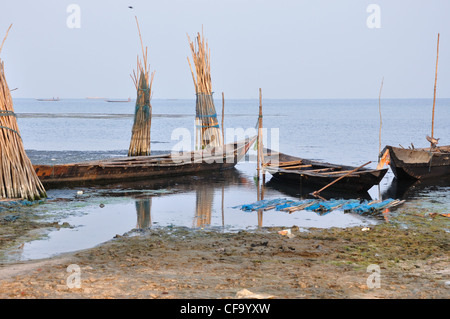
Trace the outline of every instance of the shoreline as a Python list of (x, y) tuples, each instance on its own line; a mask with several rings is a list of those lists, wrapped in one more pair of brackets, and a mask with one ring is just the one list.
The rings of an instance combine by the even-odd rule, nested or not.
[[(239, 298), (239, 291), (247, 290), (256, 295), (247, 295), (247, 299), (262, 296), (278, 299), (378, 299), (445, 299), (450, 297), (450, 260), (447, 247), (448, 237), (446, 230), (448, 218), (442, 217), (414, 216), (415, 212), (402, 211), (399, 221), (376, 225), (363, 232), (360, 227), (299, 230), (297, 226), (291, 228), (292, 238), (278, 234), (279, 228), (264, 228), (254, 231), (222, 232), (214, 230), (194, 230), (182, 227), (168, 227), (131, 231), (95, 247), (46, 259), (0, 265), (0, 297), (4, 299), (28, 298), (47, 299), (59, 298), (94, 299), (100, 298), (175, 299), (216, 299)], [(81, 287), (69, 288), (67, 267), (73, 264), (79, 266)], [(380, 287), (368, 287), (369, 265), (378, 267)], [(405, 222), (411, 223), (407, 229), (403, 226)]]

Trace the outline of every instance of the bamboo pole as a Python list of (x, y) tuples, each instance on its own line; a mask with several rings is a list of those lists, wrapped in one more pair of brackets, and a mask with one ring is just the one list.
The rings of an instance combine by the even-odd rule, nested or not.
[(381, 140), (382, 122), (381, 105), (381, 94), (383, 86), (384, 78), (383, 76), (381, 83), (379, 94), (379, 114), (380, 120), (379, 137), (379, 151), (378, 162), (380, 161), (381, 155)]
[(7, 30), (7, 31), (1, 45), (0, 46), (0, 54), (1, 52), (1, 51), (6, 40), (10, 30), (12, 26), (12, 23)]
[(438, 32), (437, 44), (437, 48), (436, 67), (435, 74), (434, 93), (433, 103), (432, 116), (432, 122), (431, 135), (431, 139), (435, 138), (434, 137), (434, 121), (435, 107), (436, 95), (437, 77), (438, 66), (439, 50), (439, 41), (440, 35)]
[(221, 120), (222, 134), (222, 139), (223, 143), (225, 143), (224, 134), (224, 108), (225, 104), (224, 97), (224, 92), (222, 92), (222, 116)]
[(327, 188), (331, 186), (340, 180), (355, 172), (371, 163), (371, 161), (368, 162), (354, 169), (330, 183), (319, 190), (317, 191), (315, 191), (311, 194), (317, 197), (320, 197), (319, 194), (320, 193)]
[(263, 126), (262, 117), (263, 119), (262, 112), (262, 91), (260, 87), (259, 92), (259, 107), (258, 128), (258, 140), (257, 151), (258, 149), (257, 156), (257, 162), (258, 180), (260, 177), (261, 169), (262, 171), (263, 177), (265, 175), (263, 165), (264, 161), (263, 154), (263, 143), (262, 138), (263, 140), (263, 135), (262, 128), (263, 130), (262, 124)]

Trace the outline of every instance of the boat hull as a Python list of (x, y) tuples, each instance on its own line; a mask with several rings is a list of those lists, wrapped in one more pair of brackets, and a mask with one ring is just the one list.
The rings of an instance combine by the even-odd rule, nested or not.
[[(330, 186), (330, 189), (361, 193), (366, 192), (375, 185), (379, 184), (387, 172), (386, 168), (381, 170), (375, 170), (345, 177)], [(275, 179), (297, 184), (297, 185), (311, 187), (311, 188), (316, 187), (316, 190), (328, 185), (333, 182), (339, 177), (333, 176), (321, 177), (323, 176), (313, 176), (303, 173), (287, 173), (273, 172), (269, 171)]]
[(386, 146), (382, 152), (383, 153), (387, 150), (389, 150), (390, 158), (390, 166), (396, 178), (400, 180), (408, 180), (431, 179), (450, 176), (450, 146), (445, 146), (438, 148), (442, 151), (435, 151), (431, 152), (429, 148), (413, 149), (408, 149)]
[(207, 153), (203, 151), (197, 151), (185, 153), (159, 155), (151, 156), (145, 156), (127, 157), (80, 163), (52, 165), (34, 165), (35, 172), (45, 187), (72, 184), (86, 184), (141, 180), (165, 177), (195, 174), (199, 173), (229, 169), (234, 167), (245, 155), (250, 147), (257, 138), (253, 137), (240, 142), (230, 144), (220, 148), (216, 148)]
[[(363, 168), (346, 176), (346, 173), (356, 168), (356, 167), (340, 165), (309, 160), (283, 154), (277, 154), (280, 162), (284, 162), (301, 161), (304, 166), (312, 166), (308, 169), (285, 169), (278, 167), (272, 167), (269, 165), (265, 168), (276, 180), (298, 185), (302, 187), (314, 188), (317, 190), (334, 182), (328, 189), (349, 192), (365, 193), (373, 186), (379, 184), (387, 172), (389, 168), (377, 169), (369, 169)], [(315, 172), (316, 167), (323, 170), (330, 169), (329, 173), (323, 173)], [(338, 178), (342, 178), (336, 182), (335, 182)], [(270, 162), (270, 156), (268, 158)]]

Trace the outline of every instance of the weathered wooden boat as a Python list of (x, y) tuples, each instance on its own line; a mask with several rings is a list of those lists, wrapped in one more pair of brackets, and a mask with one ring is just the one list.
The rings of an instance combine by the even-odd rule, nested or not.
[(419, 148), (409, 149), (390, 146), (386, 146), (382, 151), (383, 155), (387, 151), (389, 151), (390, 161), (390, 166), (396, 178), (400, 180), (408, 180), (429, 179), (450, 176), (450, 146), (443, 146), (434, 148)]
[(335, 183), (329, 186), (329, 190), (347, 191), (361, 193), (367, 192), (373, 186), (379, 184), (382, 179), (385, 175), (388, 169), (387, 167), (379, 169), (361, 168), (353, 172), (357, 167), (340, 165), (305, 159), (267, 150), (264, 159), (264, 169), (271, 174), (273, 178), (303, 186), (314, 187), (318, 188), (326, 186), (335, 181)]
[(432, 114), (431, 137), (427, 135), (426, 138), (430, 144), (429, 148), (413, 148), (408, 149), (389, 146), (386, 146), (382, 152), (382, 154), (389, 152), (390, 162), (390, 166), (396, 178), (400, 180), (411, 180), (432, 179), (449, 176), (450, 174), (450, 145), (437, 147), (439, 139), (434, 137), (434, 121), (436, 98), (436, 92), (437, 76), (439, 52), (439, 34), (438, 32), (437, 43), (437, 52), (435, 78)]
[(44, 165), (33, 165), (38, 177), (45, 186), (87, 183), (127, 181), (166, 177), (180, 175), (184, 175), (223, 170), (233, 168), (245, 155), (251, 146), (256, 141), (256, 136), (241, 141), (205, 150), (149, 156), (120, 157), (116, 158), (102, 160), (68, 164)]

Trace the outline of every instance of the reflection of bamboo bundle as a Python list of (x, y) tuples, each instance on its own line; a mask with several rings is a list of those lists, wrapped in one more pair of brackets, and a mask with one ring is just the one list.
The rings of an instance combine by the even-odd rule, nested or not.
[(141, 229), (148, 228), (151, 226), (151, 203), (152, 199), (150, 197), (149, 199), (141, 200), (135, 202), (137, 215), (137, 228)]
[(188, 57), (188, 60), (195, 88), (197, 98), (196, 101), (196, 120), (197, 136), (200, 140), (200, 145), (196, 145), (197, 148), (204, 148), (208, 146), (216, 146), (223, 145), (223, 141), (219, 126), (216, 112), (212, 95), (212, 90), (210, 66), (210, 51), (207, 42), (203, 35), (198, 34), (196, 41), (198, 42), (192, 42), (188, 35), (188, 40), (190, 45), (195, 72)]
[(211, 224), (212, 211), (214, 191), (211, 187), (204, 186), (197, 189), (196, 194), (196, 208), (195, 227), (202, 227), (207, 226)]
[[(31, 162), (27, 156), (23, 145), (14, 111), (12, 98), (6, 80), (4, 70), (4, 63), (0, 60), (0, 198), (25, 198), (31, 200), (35, 200), (46, 196), (45, 190), (35, 172)], [(0, 47), (0, 52), (5, 41), (11, 26), (10, 26)]]
[(151, 98), (151, 89), (154, 76), (154, 72), (149, 76), (149, 66), (147, 62), (147, 47), (144, 48), (138, 22), (136, 17), (136, 21), (139, 33), (141, 43), (143, 58), (143, 66), (138, 57), (137, 62), (137, 71), (139, 74), (139, 78), (134, 70), (133, 73), (132, 78), (136, 88), (137, 93), (134, 122), (132, 130), (132, 135), (128, 153), (128, 156), (141, 156), (150, 155), (151, 151), (150, 145), (151, 141), (150, 137), (151, 121), (151, 106), (150, 102)]

